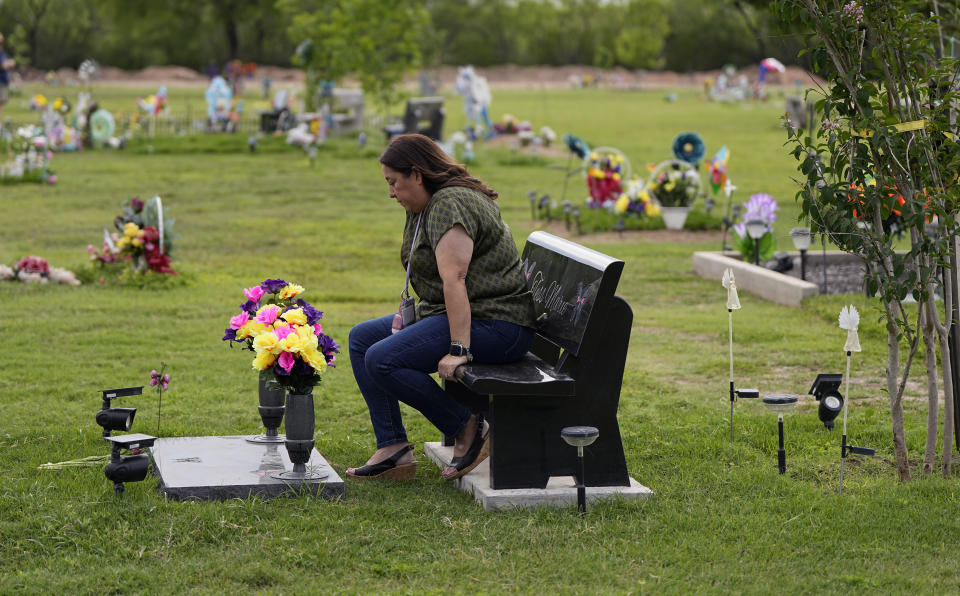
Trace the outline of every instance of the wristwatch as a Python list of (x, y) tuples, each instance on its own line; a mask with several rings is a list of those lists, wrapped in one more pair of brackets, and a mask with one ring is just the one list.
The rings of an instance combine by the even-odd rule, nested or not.
[(460, 357), (466, 357), (468, 362), (473, 361), (473, 355), (469, 347), (464, 346), (461, 342), (456, 341), (452, 341), (450, 345), (449, 354)]

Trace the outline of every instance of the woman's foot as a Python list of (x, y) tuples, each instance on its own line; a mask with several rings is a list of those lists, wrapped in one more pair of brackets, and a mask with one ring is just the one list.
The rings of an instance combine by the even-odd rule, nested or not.
[(489, 455), (489, 424), (484, 420), (482, 415), (473, 415), (455, 439), (452, 463), (444, 469), (441, 474), (444, 479), (450, 480), (459, 478), (472, 470)]
[(367, 461), (366, 465), (356, 468), (350, 468), (346, 469), (346, 475), (355, 478), (388, 478), (396, 480), (415, 479), (417, 464), (413, 457), (413, 446), (408, 443), (398, 443), (378, 449)]

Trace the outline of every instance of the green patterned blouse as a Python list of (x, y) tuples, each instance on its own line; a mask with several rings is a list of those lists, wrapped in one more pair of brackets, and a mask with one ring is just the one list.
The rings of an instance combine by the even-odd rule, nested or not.
[[(417, 309), (418, 319), (446, 313), (442, 280), (439, 273), (434, 252), (441, 237), (456, 224), (461, 224), (473, 241), (473, 253), (465, 281), (473, 320), (500, 320), (532, 327), (535, 319), (532, 295), (528, 289), (521, 269), (519, 254), (510, 230), (501, 217), (497, 203), (479, 191), (464, 187), (445, 187), (435, 193), (424, 211), (410, 269), (411, 285), (419, 298)], [(401, 251), (401, 263), (406, 267), (418, 216), (408, 212)]]

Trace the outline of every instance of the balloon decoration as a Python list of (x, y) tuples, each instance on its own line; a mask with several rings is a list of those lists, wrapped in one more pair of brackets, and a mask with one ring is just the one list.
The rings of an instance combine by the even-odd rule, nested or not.
[(98, 109), (90, 116), (90, 127), (92, 140), (97, 144), (104, 144), (108, 142), (113, 134), (115, 129), (115, 122), (111, 113), (104, 109)]
[(724, 187), (727, 182), (727, 165), (729, 157), (729, 149), (724, 145), (714, 156), (710, 161), (708, 167), (710, 175), (710, 184), (714, 195), (717, 195), (720, 189)]
[(675, 157), (679, 160), (684, 161), (697, 166), (704, 156), (706, 151), (704, 143), (701, 137), (696, 132), (684, 132), (677, 135), (673, 141), (672, 150)]

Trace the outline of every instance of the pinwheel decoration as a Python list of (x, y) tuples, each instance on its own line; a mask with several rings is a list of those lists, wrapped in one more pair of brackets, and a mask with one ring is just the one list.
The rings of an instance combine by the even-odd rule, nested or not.
[(695, 132), (684, 132), (678, 134), (673, 141), (672, 150), (675, 157), (679, 160), (687, 162), (695, 166), (703, 159), (706, 150), (702, 138)]
[(717, 195), (721, 188), (725, 187), (728, 181), (727, 174), (727, 167), (729, 156), (729, 149), (724, 145), (713, 157), (710, 161), (708, 167), (710, 175), (710, 184), (714, 195)]

